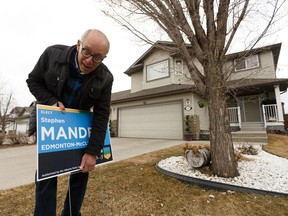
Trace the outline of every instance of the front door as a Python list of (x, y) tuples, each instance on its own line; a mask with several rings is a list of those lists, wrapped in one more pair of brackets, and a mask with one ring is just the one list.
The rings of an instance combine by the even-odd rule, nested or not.
[(241, 118), (242, 122), (261, 122), (261, 105), (259, 96), (251, 96), (247, 97), (244, 97), (242, 98), (240, 103), (241, 113)]

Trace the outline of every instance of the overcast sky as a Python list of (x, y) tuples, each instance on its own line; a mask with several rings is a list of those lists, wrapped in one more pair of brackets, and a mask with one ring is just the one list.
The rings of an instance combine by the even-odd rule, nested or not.
[[(126, 75), (122, 73), (141, 56), (149, 47), (142, 44), (130, 33), (120, 27), (110, 19), (102, 15), (97, 1), (89, 0), (11, 0), (0, 2), (0, 40), (1, 44), (0, 59), (0, 78), (2, 82), (5, 81), (14, 93), (15, 101), (15, 105), (24, 106), (28, 106), (34, 99), (28, 89), (25, 81), (29, 73), (33, 68), (39, 57), (46, 47), (55, 44), (74, 45), (81, 36), (84, 31), (90, 28), (97, 28), (103, 31), (109, 39), (111, 44), (110, 52), (104, 62), (110, 69), (113, 74), (115, 79), (113, 88), (113, 92), (130, 89), (130, 78)], [(267, 40), (267, 44), (282, 42), (281, 54), (279, 59), (277, 76), (288, 78), (288, 30), (287, 25), (269, 40)], [(288, 103), (286, 96), (281, 99)]]
[(125, 31), (110, 19), (102, 15), (98, 7), (97, 1), (87, 0), (23, 0), (0, 1), (0, 27), (1, 31), (0, 38), (1, 43), (0, 60), (0, 76), (1, 80), (8, 83), (8, 88), (13, 89), (16, 105), (24, 106), (28, 106), (34, 99), (27, 88), (26, 81), (28, 74), (32, 70), (38, 59), (46, 47), (55, 44), (75, 45), (77, 41), (85, 30), (92, 28), (97, 28), (103, 31), (109, 39), (111, 44), (110, 52), (104, 62), (109, 68), (113, 74), (115, 79), (113, 88), (113, 92), (123, 90), (130, 89), (130, 78), (123, 73), (146, 50), (149, 46), (143, 47), (143, 43), (137, 46), (137, 41), (130, 32)]

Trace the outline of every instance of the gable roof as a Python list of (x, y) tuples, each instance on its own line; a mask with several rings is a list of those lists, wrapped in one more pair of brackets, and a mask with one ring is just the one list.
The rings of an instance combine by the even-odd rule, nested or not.
[[(165, 41), (158, 41), (152, 45), (148, 50), (133, 63), (124, 73), (130, 76), (134, 73), (139, 71), (143, 69), (144, 65), (143, 63), (147, 57), (151, 55), (156, 50), (160, 49), (164, 50), (166, 46), (166, 48), (173, 54), (173, 48), (176, 52), (177, 51), (177, 47), (176, 46), (173, 42)], [(251, 55), (252, 54), (257, 54), (263, 52), (272, 51), (275, 65), (275, 69), (277, 66), (281, 48), (281, 43), (277, 43), (277, 44), (270, 45), (262, 47), (247, 50), (239, 52), (228, 54), (226, 56), (226, 60), (231, 60)], [(192, 48), (192, 47), (189, 43), (185, 46)]]
[(287, 91), (288, 85), (288, 79), (286, 78), (278, 78), (274, 79), (245, 79), (233, 80), (228, 82), (229, 88), (230, 90), (236, 92), (237, 96), (245, 95), (253, 93), (255, 94), (259, 93), (263, 93), (271, 91), (274, 91), (274, 85), (279, 85), (280, 91)]
[(171, 84), (172, 85), (167, 85), (165, 86), (142, 90), (137, 92), (131, 93), (131, 90), (127, 90), (118, 92), (112, 94), (111, 100), (111, 104), (113, 104), (121, 102), (133, 101), (137, 99), (146, 99), (155, 97), (164, 96), (182, 93), (189, 92), (194, 92), (195, 88), (195, 87), (191, 85), (187, 85)]
[(29, 119), (34, 108), (34, 107), (31, 106), (27, 107), (20, 107), (18, 106), (16, 107), (11, 110), (9, 120), (11, 121), (15, 121), (25, 119)]
[[(196, 90), (195, 85), (172, 84), (170, 85), (155, 88), (142, 90), (137, 92), (131, 93), (131, 90), (127, 90), (118, 92), (112, 94), (111, 101), (111, 105), (119, 103), (151, 98), (162, 96), (165, 96), (191, 92), (198, 94)], [(247, 95), (253, 93), (257, 94), (258, 93), (263, 93), (266, 91), (274, 91), (274, 85), (280, 85), (280, 91), (286, 91), (288, 87), (288, 79), (241, 79), (239, 80), (235, 80), (227, 82), (229, 90), (233, 91), (235, 93), (239, 96)]]
[(17, 106), (13, 108), (10, 112), (10, 114), (14, 114), (15, 116), (19, 116), (19, 115), (23, 110), (25, 108)]
[[(166, 47), (169, 48), (170, 51), (174, 49), (177, 50), (177, 49), (174, 43), (173, 42), (165, 41), (158, 41), (152, 45), (147, 51), (134, 62), (124, 73), (130, 76), (132, 73), (137, 72), (142, 69), (143, 69), (144, 65), (143, 64), (144, 60), (149, 56), (156, 50), (161, 49), (163, 50), (165, 46)], [(187, 46), (189, 46), (188, 44)]]

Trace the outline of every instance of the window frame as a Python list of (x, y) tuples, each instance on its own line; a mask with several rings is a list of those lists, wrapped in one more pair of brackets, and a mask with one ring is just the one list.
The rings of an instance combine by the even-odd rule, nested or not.
[[(234, 67), (236, 72), (241, 71), (248, 70), (256, 68), (259, 68), (260, 66), (259, 56), (258, 54), (254, 54), (254, 55), (249, 56), (239, 60), (239, 58), (237, 61), (237, 59), (233, 61), (234, 63)], [(250, 65), (252, 61), (252, 57), (255, 58), (256, 62), (255, 61), (256, 65), (249, 66), (249, 63)], [(237, 66), (242, 65), (243, 63), (245, 67), (243, 68), (237, 69)]]
[[(169, 59), (165, 59), (160, 61), (159, 61), (152, 64), (146, 65), (146, 81), (149, 82), (161, 79), (166, 78), (170, 76), (170, 63)], [(159, 66), (161, 71), (162, 69), (164, 72), (162, 76), (160, 75), (155, 75), (156, 74), (155, 71)], [(153, 69), (155, 74), (150, 74), (154, 72), (152, 71)], [(159, 74), (163, 72), (161, 72), (156, 73)]]
[[(175, 75), (183, 75), (184, 71), (183, 66), (183, 60), (181, 59), (175, 59), (175, 67), (174, 65), (175, 69)], [(182, 63), (180, 65), (181, 65), (181, 69), (180, 66), (178, 71), (178, 69), (177, 65), (178, 67), (179, 65), (177, 63), (178, 61)]]

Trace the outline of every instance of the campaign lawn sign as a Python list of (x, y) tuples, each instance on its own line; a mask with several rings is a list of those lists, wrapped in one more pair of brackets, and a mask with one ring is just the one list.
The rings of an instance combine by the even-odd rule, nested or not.
[[(37, 181), (39, 181), (68, 173), (80, 171), (79, 166), (90, 136), (92, 124), (92, 112), (84, 111), (73, 109), (65, 109), (65, 112), (61, 112), (60, 108), (56, 107), (41, 105), (38, 104), (36, 108), (37, 114)], [(103, 148), (99, 157), (97, 156), (96, 165), (113, 160), (112, 155), (112, 151), (110, 135), (108, 125)]]

